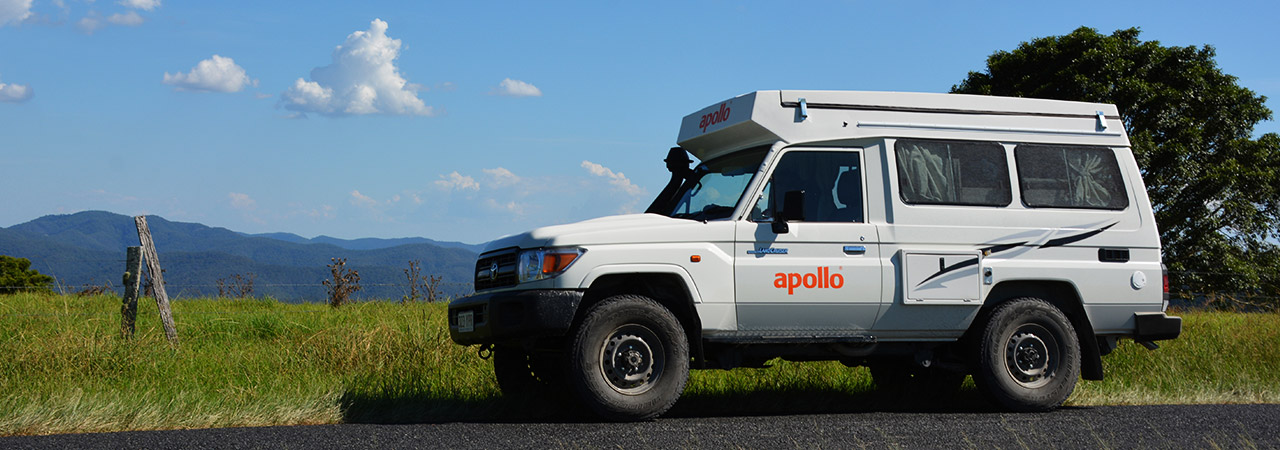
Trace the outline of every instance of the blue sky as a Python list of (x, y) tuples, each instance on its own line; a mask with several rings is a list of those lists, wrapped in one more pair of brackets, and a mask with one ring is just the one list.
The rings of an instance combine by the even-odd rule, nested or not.
[[(663, 159), (683, 116), (720, 100), (759, 89), (836, 89), (944, 92), (972, 70), (981, 70), (988, 54), (1036, 37), (1065, 34), (1082, 25), (1106, 32), (1137, 25), (1144, 39), (1171, 45), (1213, 45), (1221, 68), (1280, 110), (1279, 4), (1271, 2), (1061, 2), (1046, 7), (1033, 2), (692, 2), (296, 2), (140, 0), (0, 0), (0, 213), (0, 227), (47, 215), (94, 209), (127, 214), (153, 214), (247, 232), (288, 232), (349, 238), (418, 236), (475, 243), (535, 227), (643, 209), (666, 181)], [(1280, 131), (1274, 120), (1258, 128), (1259, 133)]]

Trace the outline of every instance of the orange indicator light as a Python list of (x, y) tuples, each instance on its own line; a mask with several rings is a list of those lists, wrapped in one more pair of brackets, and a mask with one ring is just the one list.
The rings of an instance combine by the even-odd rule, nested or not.
[(691, 262), (696, 263), (700, 262), (701, 260), (701, 256), (699, 255), (691, 255), (690, 260)]

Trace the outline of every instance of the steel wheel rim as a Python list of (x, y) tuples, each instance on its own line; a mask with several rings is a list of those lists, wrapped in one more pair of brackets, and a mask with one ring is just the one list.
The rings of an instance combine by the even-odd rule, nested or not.
[(609, 333), (601, 348), (600, 359), (601, 374), (611, 388), (622, 394), (637, 395), (648, 391), (661, 376), (665, 363), (665, 354), (663, 345), (654, 332), (648, 328), (638, 324), (626, 324)]
[(1061, 358), (1061, 350), (1057, 339), (1049, 330), (1038, 324), (1024, 324), (1011, 333), (1004, 348), (1005, 367), (1012, 380), (1025, 388), (1038, 388), (1048, 384), (1056, 374)]

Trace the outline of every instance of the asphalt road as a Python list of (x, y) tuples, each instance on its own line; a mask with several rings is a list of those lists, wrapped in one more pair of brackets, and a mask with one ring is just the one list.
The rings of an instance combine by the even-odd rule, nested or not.
[(0, 437), (0, 448), (156, 448), (400, 448), (404, 447), (466, 449), (519, 448), (1019, 448), (1280, 448), (1280, 405), (1181, 405), (1068, 408), (1045, 414), (879, 412), (840, 414), (694, 418), (672, 418), (640, 423), (446, 423), (395, 425), (364, 424), (183, 430), (42, 436)]

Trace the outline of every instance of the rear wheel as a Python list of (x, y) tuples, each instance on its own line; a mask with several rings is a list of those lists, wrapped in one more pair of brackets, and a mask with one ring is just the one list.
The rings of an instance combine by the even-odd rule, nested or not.
[(995, 403), (1013, 411), (1047, 411), (1059, 407), (1072, 393), (1080, 371), (1080, 349), (1076, 334), (1070, 322), (1062, 312), (1044, 300), (1033, 298), (1018, 298), (999, 305), (991, 315), (981, 338), (975, 382), (980, 390)]
[(688, 343), (682, 327), (675, 317), (662, 305), (647, 297), (631, 295), (620, 295), (603, 300), (588, 312), (579, 327), (570, 349), (570, 379), (577, 397), (597, 414), (607, 419), (623, 421), (652, 419), (669, 409), (679, 397), (687, 380), (689, 367)]

